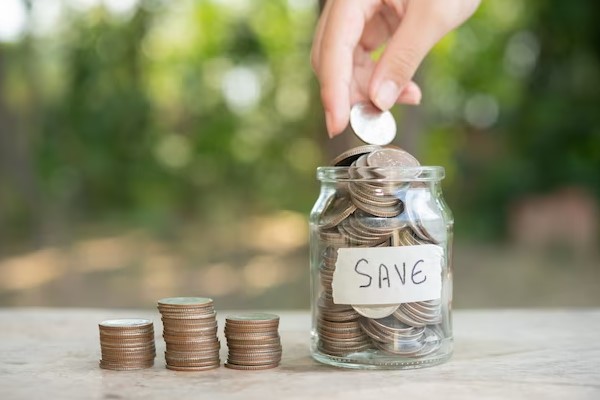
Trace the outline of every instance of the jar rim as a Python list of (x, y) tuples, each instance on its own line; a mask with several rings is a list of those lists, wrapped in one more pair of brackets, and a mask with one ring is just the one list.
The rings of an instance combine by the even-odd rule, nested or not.
[(445, 178), (445, 169), (441, 166), (398, 167), (361, 167), (345, 166), (341, 167), (337, 166), (322, 166), (317, 168), (317, 179), (322, 182), (359, 182), (363, 181), (374, 182), (438, 182)]

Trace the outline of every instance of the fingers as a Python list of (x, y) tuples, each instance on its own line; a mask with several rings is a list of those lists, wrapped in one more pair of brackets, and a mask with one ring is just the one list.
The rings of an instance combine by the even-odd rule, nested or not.
[(325, 1), (325, 5), (322, 11), (315, 30), (315, 33), (311, 50), (311, 64), (314, 71), (317, 72), (317, 67), (319, 63), (319, 55), (321, 47), (321, 43), (324, 29), (333, 1)]
[(389, 110), (398, 100), (400, 95), (412, 78), (417, 68), (427, 53), (440, 36), (437, 27), (429, 22), (426, 7), (420, 2), (410, 2), (402, 22), (393, 36), (376, 67), (369, 86), (369, 96), (373, 103), (383, 110)]
[(330, 0), (332, 4), (324, 30), (321, 42), (317, 72), (321, 85), (321, 96), (325, 112), (328, 132), (331, 137), (343, 131), (349, 121), (350, 103), (350, 88), (354, 64), (354, 51), (361, 38), (366, 18), (361, 7), (362, 1), (354, 1), (346, 0), (336, 1)]
[(421, 103), (422, 93), (420, 88), (415, 82), (411, 81), (406, 85), (395, 102), (401, 104), (413, 105), (417, 105)]
[(398, 26), (399, 20), (394, 11), (384, 7), (385, 8), (376, 14), (366, 23), (360, 43), (364, 50), (370, 52), (376, 50), (390, 38)]
[(430, 50), (445, 34), (459, 25), (472, 15), (481, 0), (462, 0), (450, 1), (428, 0), (417, 0), (402, 2), (389, 2), (397, 7), (396, 11), (398, 15), (403, 15), (402, 22), (394, 34), (376, 67), (369, 85), (369, 96), (372, 102), (383, 110), (389, 109), (397, 102), (412, 104), (420, 103), (421, 93), (418, 86), (411, 87), (410, 81), (419, 65)]
[[(412, 80), (414, 73), (426, 55), (437, 41), (450, 30), (459, 25), (474, 12), (480, 0), (328, 0), (317, 27), (311, 55), (312, 65), (321, 83), (321, 97), (325, 111), (327, 128), (331, 138), (341, 132), (348, 124), (351, 102), (367, 93), (370, 100), (382, 110), (387, 110), (396, 103), (419, 104), (422, 96), (420, 89)], [(394, 32), (383, 54), (377, 64), (365, 57), (389, 37), (390, 32)]]

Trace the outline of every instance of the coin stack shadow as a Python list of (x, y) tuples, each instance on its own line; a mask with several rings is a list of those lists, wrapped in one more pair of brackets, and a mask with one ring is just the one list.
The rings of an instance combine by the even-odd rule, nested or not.
[(226, 319), (225, 330), (225, 334), (229, 351), (227, 363), (225, 364), (226, 368), (241, 370), (260, 370), (273, 368), (278, 366), (281, 360), (282, 352), (282, 348), (280, 338), (278, 331), (279, 321), (279, 317), (273, 314), (259, 313), (250, 313), (228, 316)]
[(102, 358), (99, 363), (100, 367), (104, 369), (117, 370), (131, 370), (148, 368), (153, 366), (156, 353), (155, 347), (153, 323), (149, 320), (145, 319), (117, 319), (104, 321), (99, 324), (100, 340)]
[(163, 334), (166, 344), (165, 358), (167, 369), (179, 371), (198, 371), (209, 370), (221, 366), (219, 357), (220, 343), (217, 336), (217, 321), (212, 299), (183, 297), (184, 298), (167, 298), (158, 301), (158, 308), (162, 316), (163, 326)]
[(447, 238), (446, 224), (431, 190), (424, 182), (406, 182), (416, 177), (414, 167), (421, 165), (413, 156), (394, 146), (365, 145), (347, 151), (335, 158), (331, 165), (349, 167), (344, 181), (340, 182), (321, 215), (318, 233), (323, 250), (319, 271), (322, 289), (318, 302), (317, 331), (319, 335), (318, 348), (330, 356), (346, 356), (352, 353), (367, 350), (381, 350), (388, 353), (410, 357), (420, 357), (435, 352), (439, 347), (443, 338), (441, 300), (431, 300), (386, 306), (382, 316), (380, 307), (337, 304), (333, 302), (332, 285), (337, 256), (337, 249), (347, 247), (369, 247), (414, 246), (429, 244), (445, 245)]

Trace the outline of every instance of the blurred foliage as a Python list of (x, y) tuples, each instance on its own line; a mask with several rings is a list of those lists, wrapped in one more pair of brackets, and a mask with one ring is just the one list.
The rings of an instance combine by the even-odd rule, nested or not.
[[(308, 210), (315, 194), (314, 170), (321, 159), (321, 149), (315, 142), (320, 125), (315, 86), (307, 57), (316, 11), (315, 4), (291, 6), (285, 1), (237, 2), (184, 1), (176, 4), (144, 0), (129, 17), (114, 16), (101, 4), (85, 11), (68, 10), (65, 25), (49, 36), (27, 35), (19, 43), (3, 46), (4, 78), (8, 84), (3, 94), (25, 124), (9, 134), (25, 134), (29, 138), (26, 147), (35, 163), (35, 185), (39, 185), (46, 207), (45, 214), (63, 210), (57, 218), (102, 223), (106, 221), (146, 224), (159, 231), (191, 218), (225, 220), (247, 214), (275, 209)], [(8, 226), (18, 225), (31, 212), (14, 182), (2, 180), (2, 209)], [(15, 92), (24, 98), (15, 100)]]
[(480, 237), (495, 236), (503, 232), (511, 203), (521, 197), (538, 193), (546, 193), (562, 186), (581, 185), (596, 196), (600, 196), (600, 112), (600, 28), (596, 20), (600, 12), (600, 4), (592, 1), (554, 3), (543, 1), (484, 1), (472, 20), (445, 39), (431, 54), (425, 79), (428, 91), (423, 98), (435, 103), (426, 108), (429, 135), (424, 150), (430, 152), (429, 160), (446, 166), (449, 171), (448, 193), (458, 215), (458, 228)]
[[(184, 221), (230, 222), (241, 215), (285, 208), (307, 213), (318, 193), (313, 170), (325, 160), (321, 108), (308, 57), (317, 10), (316, 1), (177, 1), (142, 0), (128, 13), (114, 13), (101, 2), (82, 10), (63, 0), (60, 23), (50, 32), (36, 33), (34, 22), (17, 42), (0, 44), (0, 147), (0, 218), (0, 227), (11, 234), (2, 240), (22, 240), (45, 225), (125, 224), (143, 225), (159, 232), (174, 232)], [(600, 115), (598, 111), (600, 96), (600, 26), (595, 22), (600, 6), (592, 1), (551, 3), (546, 1), (486, 0), (471, 21), (448, 36), (434, 49), (419, 77), (425, 92), (420, 114), (420, 155), (425, 162), (447, 167), (446, 193), (461, 222), (457, 227), (479, 236), (501, 233), (508, 203), (520, 196), (578, 182), (600, 196)], [(37, 1), (28, 2), (31, 17), (35, 15)]]

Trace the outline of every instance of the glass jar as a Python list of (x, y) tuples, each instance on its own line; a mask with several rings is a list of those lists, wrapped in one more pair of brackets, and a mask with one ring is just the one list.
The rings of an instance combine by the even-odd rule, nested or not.
[(310, 248), (312, 335), (311, 351), (313, 358), (323, 363), (341, 367), (364, 369), (405, 369), (426, 367), (444, 362), (451, 356), (453, 347), (451, 312), (452, 294), (452, 276), (451, 255), (453, 216), (443, 198), (440, 182), (444, 177), (443, 167), (319, 167), (316, 174), (321, 183), (320, 194), (310, 214)]

